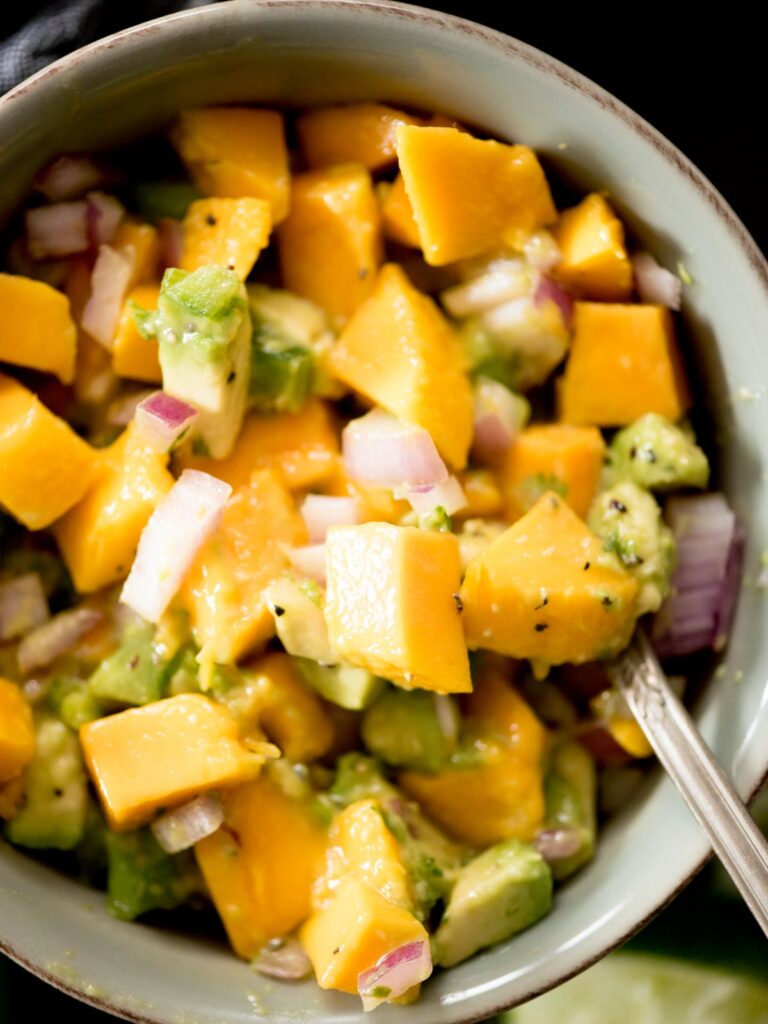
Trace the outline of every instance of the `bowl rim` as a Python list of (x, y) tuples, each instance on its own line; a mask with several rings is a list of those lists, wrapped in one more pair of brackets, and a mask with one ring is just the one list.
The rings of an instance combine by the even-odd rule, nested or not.
[[(402, 3), (397, 0), (227, 0), (176, 12), (134, 25), (78, 48), (26, 78), (0, 98), (0, 122), (31, 94), (52, 85), (83, 63), (89, 63), (119, 47), (123, 52), (142, 45), (146, 38), (173, 32), (179, 24), (228, 21), (236, 10), (254, 17), (272, 10), (342, 11), (349, 14), (378, 12), (381, 16), (420, 22), (440, 31), (458, 32), (561, 81), (566, 86), (595, 103), (655, 149), (668, 165), (684, 176), (727, 229), (735, 244), (740, 248), (768, 301), (768, 261), (739, 216), (705, 174), (673, 143), (641, 115), (585, 75), (534, 46), (501, 31), (439, 9)], [(675, 899), (713, 856), (707, 843), (695, 851), (675, 877), (672, 890), (654, 904), (641, 919), (608, 940), (597, 953), (575, 958), (573, 968), (558, 976), (557, 980), (532, 985), (514, 1005), (525, 1002), (574, 977), (626, 942)], [(109, 996), (90, 994), (26, 957), (0, 934), (0, 952), (65, 994), (102, 1011), (139, 1024), (157, 1024), (157, 1019), (114, 1004)], [(506, 999), (461, 1018), (470, 1024), (506, 1010)], [(741, 796), (748, 803), (768, 780), (768, 764)], [(502, 989), (495, 992), (498, 1001)]]

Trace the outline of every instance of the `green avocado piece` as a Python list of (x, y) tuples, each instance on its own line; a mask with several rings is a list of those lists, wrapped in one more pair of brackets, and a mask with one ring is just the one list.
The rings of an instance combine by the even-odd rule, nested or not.
[(287, 576), (272, 582), (263, 592), (264, 600), (275, 621), (276, 633), (287, 653), (303, 659), (309, 659), (323, 665), (335, 665), (338, 661), (338, 656), (330, 644), (323, 606), (323, 591), (312, 581), (297, 581)]
[(103, 661), (89, 679), (88, 685), (91, 695), (101, 701), (112, 701), (122, 704), (137, 706), (147, 704), (165, 697), (168, 682), (174, 666), (160, 656), (153, 643), (155, 631), (151, 626), (143, 626), (132, 630), (127, 634), (121, 646), (111, 655)]
[(255, 332), (252, 349), (249, 397), (249, 406), (263, 413), (297, 412), (303, 407), (312, 392), (314, 373), (314, 362), (311, 352), (303, 347), (284, 343), (274, 339), (261, 339)]
[(597, 496), (588, 514), (588, 524), (591, 530), (603, 539), (605, 551), (617, 555), (624, 566), (638, 581), (640, 588), (637, 599), (638, 615), (657, 610), (669, 592), (671, 575), (675, 567), (676, 546), (673, 534), (663, 521), (659, 505), (650, 493), (631, 481), (621, 481)]
[(164, 218), (183, 219), (189, 206), (194, 201), (203, 197), (194, 185), (188, 182), (166, 181), (138, 182), (132, 189), (133, 204), (140, 215), (146, 220), (157, 221)]
[(230, 453), (241, 427), (247, 404), (250, 376), (252, 326), (244, 287), (235, 273), (220, 266), (204, 266), (190, 273), (173, 267), (164, 273), (156, 312), (145, 312), (136, 307), (133, 312), (137, 327), (144, 336), (157, 338), (164, 390), (171, 395), (194, 405), (199, 412), (194, 426), (195, 437), (213, 458), (224, 458)]
[(434, 962), (445, 967), (455, 965), (485, 947), (502, 941), (533, 924), (549, 912), (552, 901), (552, 874), (546, 862), (532, 846), (512, 838), (491, 847), (462, 868), (442, 919), (432, 941)]
[(581, 744), (574, 742), (565, 742), (553, 752), (544, 787), (546, 810), (545, 829), (575, 829), (580, 839), (580, 846), (568, 857), (550, 862), (553, 877), (559, 881), (572, 874), (593, 857), (596, 840), (596, 772), (593, 758)]
[(172, 909), (184, 903), (200, 886), (192, 855), (188, 851), (172, 856), (166, 854), (156, 841), (150, 829), (146, 828), (131, 832), (121, 833), (107, 832), (106, 841), (108, 863), (107, 906), (112, 915), (121, 920), (132, 920), (149, 911), (157, 909)]
[(84, 724), (102, 716), (104, 712), (104, 706), (91, 692), (86, 681), (70, 676), (63, 676), (55, 679), (52, 683), (47, 695), (48, 706), (64, 724), (76, 731)]
[(84, 833), (88, 803), (87, 778), (77, 735), (63, 723), (45, 711), (35, 717), (36, 753), (26, 772), (25, 802), (20, 811), (6, 826), (6, 837), (14, 844), (36, 849), (53, 848), (69, 851), (79, 843)]
[[(451, 700), (425, 691), (406, 691), (391, 686), (367, 709), (363, 717), (361, 729), (362, 737), (368, 750), (389, 765), (430, 772), (438, 771), (447, 761), (455, 749), (459, 726), (459, 714)], [(437, 701), (443, 701), (444, 714), (451, 717), (448, 724), (455, 726), (446, 731), (441, 723)]]
[(384, 681), (362, 668), (343, 664), (327, 666), (305, 658), (295, 658), (296, 664), (307, 684), (327, 700), (343, 708), (359, 711), (368, 707), (376, 698), (384, 686)]
[(690, 434), (658, 414), (648, 413), (617, 433), (608, 449), (610, 480), (628, 480), (648, 489), (666, 490), (684, 487), (706, 488), (709, 477), (709, 464), (706, 456)]

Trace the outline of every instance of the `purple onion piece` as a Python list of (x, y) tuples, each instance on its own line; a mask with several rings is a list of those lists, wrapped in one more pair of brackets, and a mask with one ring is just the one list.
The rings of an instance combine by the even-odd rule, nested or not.
[(578, 852), (582, 845), (582, 834), (577, 828), (565, 826), (560, 828), (540, 829), (536, 835), (533, 845), (546, 861), (551, 862), (565, 860)]

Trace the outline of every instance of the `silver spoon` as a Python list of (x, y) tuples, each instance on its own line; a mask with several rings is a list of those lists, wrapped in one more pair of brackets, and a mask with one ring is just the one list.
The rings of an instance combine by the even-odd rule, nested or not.
[(626, 701), (659, 759), (712, 844), (713, 848), (764, 932), (768, 937), (768, 843), (758, 828), (723, 770), (702, 738), (690, 716), (672, 691), (643, 629), (637, 629), (629, 647), (608, 669), (612, 681)]

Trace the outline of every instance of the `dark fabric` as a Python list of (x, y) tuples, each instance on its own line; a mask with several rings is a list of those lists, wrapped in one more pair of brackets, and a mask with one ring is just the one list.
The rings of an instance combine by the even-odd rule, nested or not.
[[(25, 12), (22, 17), (14, 16), (11, 26), (14, 31), (0, 42), (0, 93), (7, 91), (27, 77), (76, 48), (135, 24), (173, 12), (204, 5), (212, 0), (56, 0), (43, 4), (24, 4)], [(22, 27), (15, 28), (24, 20)]]

